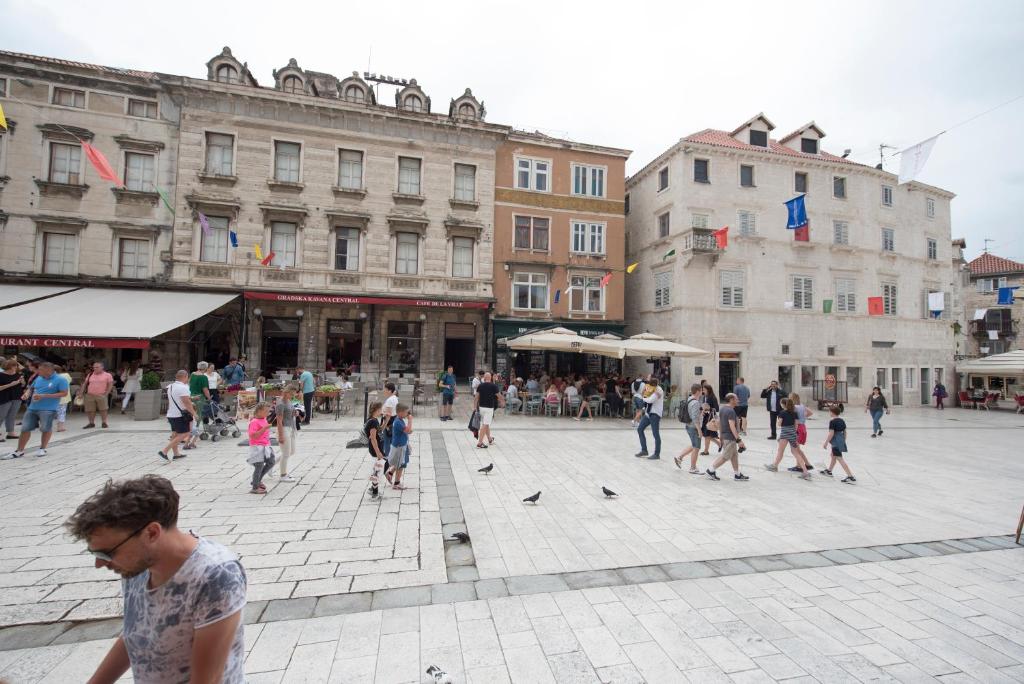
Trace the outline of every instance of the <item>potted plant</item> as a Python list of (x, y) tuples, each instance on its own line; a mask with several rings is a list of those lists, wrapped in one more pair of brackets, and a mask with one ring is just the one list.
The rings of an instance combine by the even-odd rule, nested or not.
[(146, 371), (140, 380), (141, 390), (134, 395), (135, 407), (134, 420), (153, 420), (159, 418), (162, 413), (162, 396), (160, 375), (153, 371)]

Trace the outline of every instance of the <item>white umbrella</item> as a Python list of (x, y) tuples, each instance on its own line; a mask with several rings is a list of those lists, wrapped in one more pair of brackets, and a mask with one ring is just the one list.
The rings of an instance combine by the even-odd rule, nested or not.
[(527, 334), (506, 340), (507, 347), (514, 350), (542, 350), (578, 353), (588, 353), (622, 359), (624, 351), (620, 342), (614, 342), (587, 338), (579, 335), (575, 332), (563, 327), (558, 327)]
[(645, 332), (628, 338), (619, 343), (623, 348), (625, 356), (630, 357), (671, 356), (686, 357), (704, 356), (710, 354), (707, 351), (686, 345), (676, 343), (654, 334)]

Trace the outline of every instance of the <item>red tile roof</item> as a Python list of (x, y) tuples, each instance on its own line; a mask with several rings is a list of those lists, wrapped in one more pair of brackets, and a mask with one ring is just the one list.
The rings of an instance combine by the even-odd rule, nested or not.
[(768, 149), (741, 142), (732, 137), (729, 132), (712, 129), (706, 129), (683, 138), (685, 141), (757, 152), (772, 152), (789, 156), (810, 159), (820, 159), (825, 161), (848, 164), (856, 166), (865, 166), (853, 161), (822, 151), (817, 154), (810, 154), (791, 149), (781, 144), (776, 140), (770, 139)]
[(149, 72), (97, 65), (49, 57), (45, 57), (16, 52), (0, 51), (0, 56), (9, 57), (39, 63), (46, 63), (61, 66), (93, 71), (115, 75), (128, 76), (145, 79), (149, 79), (155, 76), (154, 72)]
[(1024, 272), (1024, 264), (988, 253), (983, 253), (968, 264), (971, 274), (977, 276), (1002, 273)]

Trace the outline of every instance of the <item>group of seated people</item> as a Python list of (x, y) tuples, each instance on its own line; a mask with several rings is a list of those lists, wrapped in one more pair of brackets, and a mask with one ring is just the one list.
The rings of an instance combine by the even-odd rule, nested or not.
[(505, 388), (506, 404), (509, 411), (517, 411), (525, 407), (525, 403), (531, 399), (554, 410), (559, 409), (564, 404), (580, 418), (586, 412), (590, 418), (590, 399), (604, 399), (609, 408), (609, 414), (613, 416), (622, 416), (624, 407), (628, 405), (632, 393), (630, 380), (616, 374), (592, 376), (575, 374), (567, 376), (551, 377), (545, 373), (531, 373), (524, 383), (523, 377), (518, 377)]

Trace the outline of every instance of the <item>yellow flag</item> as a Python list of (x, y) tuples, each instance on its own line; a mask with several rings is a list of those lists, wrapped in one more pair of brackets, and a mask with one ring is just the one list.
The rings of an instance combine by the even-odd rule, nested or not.
[(630, 274), (638, 267), (638, 262), (634, 262), (627, 267), (626, 270), (627, 273)]
[(0, 105), (0, 128), (7, 130), (8, 126), (7, 127), (7, 122), (3, 110), (2, 105)]
[(257, 259), (258, 260), (262, 261), (264, 257), (263, 256), (262, 250), (259, 244), (254, 244), (254, 252)]

